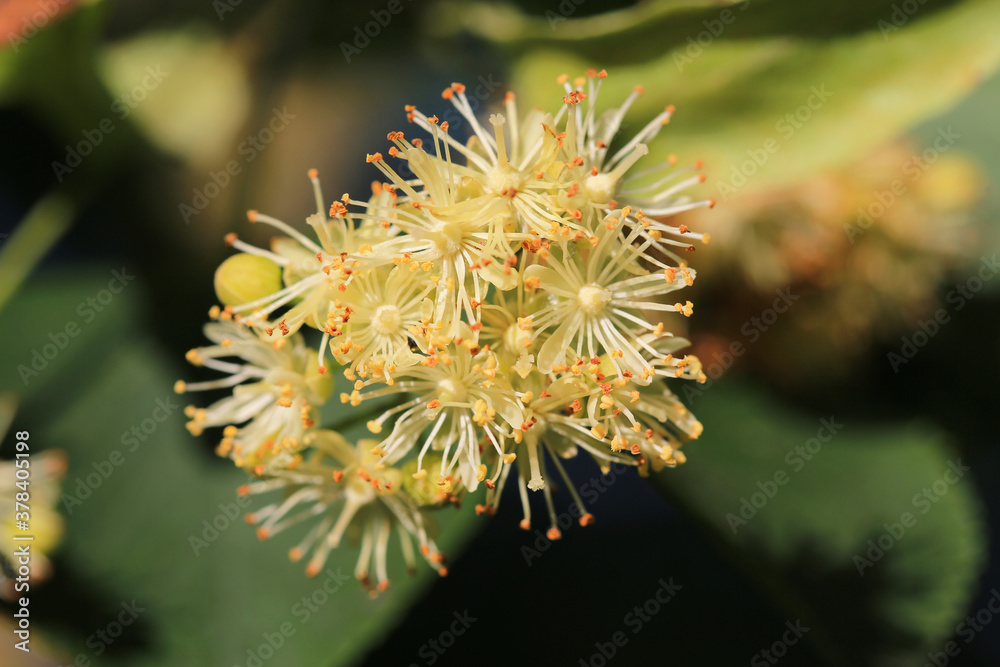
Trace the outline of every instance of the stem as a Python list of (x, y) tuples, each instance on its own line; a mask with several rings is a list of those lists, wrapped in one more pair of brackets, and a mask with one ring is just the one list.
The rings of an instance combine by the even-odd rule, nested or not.
[(73, 218), (73, 209), (69, 202), (60, 195), (50, 194), (44, 197), (29, 212), (27, 216), (0, 251), (0, 310), (18, 289), (36, 265), (47, 253), (68, 228)]

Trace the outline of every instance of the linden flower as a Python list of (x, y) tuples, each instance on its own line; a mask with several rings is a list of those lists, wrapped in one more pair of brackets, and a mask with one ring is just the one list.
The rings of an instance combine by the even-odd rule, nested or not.
[(492, 449), (499, 458), (495, 471), (486, 485), (494, 484), (505, 464), (513, 462), (515, 456), (505, 453), (504, 442), (515, 430), (523, 428), (526, 422), (522, 406), (508, 382), (502, 375), (496, 355), (486, 348), (480, 350), (471, 338), (432, 338), (428, 356), (419, 364), (398, 369), (392, 385), (360, 392), (376, 383), (377, 379), (357, 380), (352, 394), (342, 394), (341, 401), (356, 404), (382, 396), (405, 393), (416, 397), (387, 410), (376, 419), (368, 423), (369, 429), (378, 434), (389, 419), (395, 420), (392, 432), (382, 441), (381, 452), (388, 464), (398, 461), (415, 448), (419, 448), (416, 477), (429, 474), (423, 465), (424, 458), (431, 450), (443, 452), (438, 473), (440, 479), (448, 478), (457, 467), (458, 477), (469, 491), (475, 491), (479, 483), (486, 480), (487, 466), (481, 463), (480, 432), (485, 436), (484, 447)]
[[(489, 302), (483, 304), (479, 341), (501, 356), (514, 372), (525, 379), (533, 367), (534, 354), (537, 350), (532, 332), (533, 327), (531, 313), (537, 312), (544, 304), (544, 294), (540, 294), (535, 290), (526, 290), (524, 280), (518, 280), (516, 287), (506, 292), (495, 292)], [(528, 253), (522, 253), (518, 271), (523, 276), (526, 266)]]
[(263, 540), (303, 521), (318, 520), (305, 536), (288, 554), (294, 563), (311, 553), (305, 572), (312, 578), (321, 572), (331, 551), (339, 546), (349, 529), (360, 537), (361, 548), (355, 571), (356, 578), (367, 588), (372, 587), (372, 573), (375, 580), (373, 594), (388, 589), (387, 558), (388, 544), (394, 529), (398, 532), (403, 556), (411, 572), (415, 571), (414, 539), (418, 544), (421, 554), (440, 575), (448, 573), (441, 563), (445, 560), (428, 534), (423, 513), (403, 487), (400, 470), (382, 465), (380, 456), (371, 452), (379, 446), (376, 440), (362, 440), (353, 446), (335, 431), (321, 430), (310, 435), (307, 443), (310, 450), (286, 467), (269, 469), (265, 479), (240, 487), (238, 494), (245, 495), (282, 491), (282, 498), (247, 515), (247, 522), (258, 525), (257, 534)]
[(662, 380), (657, 380), (652, 384), (633, 388), (611, 387), (598, 398), (589, 402), (587, 407), (589, 416), (599, 425), (594, 428), (595, 435), (610, 439), (612, 451), (626, 450), (641, 457), (638, 462), (641, 474), (646, 475), (650, 465), (655, 472), (665, 467), (674, 467), (686, 461), (686, 457), (680, 449), (685, 441), (698, 438), (703, 429), (702, 425), (667, 387)]
[[(15, 526), (15, 513), (24, 509), (23, 503), (17, 504), (25, 499), (23, 488), (18, 486), (16, 461), (0, 461), (0, 511), (3, 517), (0, 521), (0, 565), (6, 563), (12, 571), (17, 569), (16, 547), (21, 543), (14, 541), (15, 536), (33, 535), (31, 570), (31, 582), (47, 580), (52, 572), (52, 566), (47, 554), (55, 548), (61, 539), (64, 528), (63, 518), (55, 507), (59, 497), (60, 483), (66, 471), (66, 461), (62, 451), (50, 450), (31, 456), (30, 505), (30, 533), (19, 529)], [(14, 579), (5, 579), (0, 589), (0, 598), (13, 599), (18, 595), (14, 589)]]
[[(524, 530), (530, 529), (532, 516), (528, 491), (543, 491), (550, 522), (549, 539), (561, 538), (551, 493), (551, 485), (546, 483), (542, 470), (546, 467), (543, 453), (548, 452), (555, 468), (582, 514), (579, 520), (581, 526), (589, 525), (594, 520), (561, 463), (561, 459), (574, 458), (582, 450), (591, 456), (604, 472), (608, 471), (613, 462), (635, 466), (635, 459), (613, 452), (593, 434), (592, 428), (596, 422), (582, 408), (596, 389), (581, 378), (566, 376), (554, 381), (534, 371), (527, 378), (515, 380), (519, 398), (525, 406), (526, 427), (515, 435), (519, 489), (524, 519), (520, 522)], [(477, 512), (494, 513), (499, 504), (501, 495), (509, 474), (509, 467), (501, 475), (498, 483), (487, 491), (486, 505), (476, 507)]]
[[(22, 488), (17, 486), (18, 479), (15, 474), (17, 470), (15, 461), (0, 461), (0, 511), (3, 517), (0, 521), (0, 562), (6, 561), (12, 568), (16, 569), (15, 547), (20, 543), (14, 541), (14, 537), (20, 535), (32, 535), (31, 579), (40, 581), (48, 578), (53, 570), (47, 554), (56, 547), (63, 533), (64, 521), (55, 506), (59, 497), (60, 483), (66, 471), (66, 461), (62, 451), (50, 450), (31, 456), (30, 505), (30, 533), (17, 529), (15, 523), (15, 511), (20, 512), (25, 507), (17, 507), (18, 494), (23, 493)], [(16, 596), (12, 580), (7, 580), (0, 590), (0, 597), (11, 599)]]
[[(427, 116), (412, 106), (406, 106), (407, 119), (433, 135), (435, 151), (433, 155), (421, 151), (422, 141), (405, 142), (401, 131), (388, 135), (397, 144), (388, 154), (407, 160), (410, 169), (425, 186), (429, 196), (434, 198), (438, 214), (450, 215), (462, 210), (472, 211), (476, 217), (488, 219), (498, 216), (516, 221), (519, 232), (544, 232), (555, 222), (573, 223), (572, 217), (551, 210), (552, 200), (558, 188), (549, 175), (554, 168), (560, 140), (553, 128), (563, 116), (565, 109), (561, 109), (555, 118), (538, 110), (532, 110), (519, 125), (514, 94), (508, 92), (504, 104), (510, 124), (502, 113), (490, 116), (491, 131), (487, 131), (472, 112), (463, 84), (454, 83), (441, 94), (443, 98), (449, 100), (467, 122), (474, 135), (465, 146), (448, 134), (447, 122), (440, 124), (436, 116)], [(465, 200), (460, 204), (441, 195), (453, 191)], [(402, 180), (383, 163), (380, 168), (396, 182)], [(452, 150), (466, 159), (464, 165), (452, 162)], [(509, 125), (509, 141), (504, 128)]]
[[(301, 448), (304, 435), (315, 425), (316, 405), (321, 405), (332, 393), (332, 381), (323, 375), (316, 351), (309, 348), (300, 334), (273, 338), (273, 329), (260, 330), (230, 321), (208, 323), (203, 332), (215, 345), (193, 349), (186, 355), (189, 362), (228, 374), (226, 378), (196, 383), (176, 382), (175, 389), (178, 393), (233, 387), (233, 394), (205, 408), (187, 407), (185, 413), (191, 419), (186, 426), (193, 435), (199, 435), (205, 427), (225, 426), (217, 452), (222, 456), (231, 456), (237, 465), (261, 471), (275, 458), (284, 458)], [(239, 361), (223, 361), (232, 356)]]
[(338, 362), (353, 369), (363, 368), (367, 365), (379, 367), (418, 363), (419, 357), (410, 351), (411, 329), (421, 327), (430, 317), (431, 303), (427, 297), (434, 285), (425, 278), (404, 268), (397, 267), (390, 270), (377, 268), (358, 272), (341, 300), (334, 301), (334, 308), (327, 317), (326, 332), (336, 337), (329, 344)]
[[(583, 228), (593, 231), (603, 217), (625, 203), (622, 223), (627, 227), (642, 224), (641, 237), (662, 254), (680, 262), (672, 247), (683, 248), (686, 252), (695, 250), (690, 240), (709, 241), (709, 236), (693, 232), (685, 226), (671, 226), (660, 220), (649, 220), (646, 216), (667, 217), (694, 209), (714, 206), (714, 200), (694, 200), (684, 193), (689, 187), (705, 181), (700, 162), (676, 168), (677, 158), (672, 155), (663, 163), (635, 172), (630, 169), (649, 152), (647, 145), (671, 119), (675, 108), (669, 105), (609, 158), (608, 151), (630, 107), (642, 92), (642, 87), (636, 87), (619, 108), (609, 109), (597, 117), (597, 100), (606, 71), (591, 70), (570, 84), (568, 75), (561, 75), (558, 80), (567, 94), (562, 100), (568, 109), (565, 132), (560, 136), (565, 169), (559, 176), (559, 183), (564, 186), (558, 193), (557, 206), (562, 210), (569, 210), (574, 218), (583, 221)], [(580, 106), (585, 100), (589, 100), (585, 112)], [(635, 217), (629, 217), (630, 211), (638, 211)]]
[[(389, 154), (409, 159), (411, 170), (425, 184), (435, 184), (437, 192), (449, 189), (459, 177), (471, 200), (492, 215), (500, 204), (518, 221), (523, 232), (545, 235), (556, 224), (584, 230), (619, 205), (614, 199), (620, 194), (635, 208), (648, 207), (647, 215), (667, 216), (695, 208), (714, 205), (712, 200), (693, 201), (681, 193), (693, 184), (705, 181), (701, 174), (684, 177), (700, 169), (700, 163), (675, 169), (676, 158), (627, 177), (628, 170), (649, 151), (645, 143), (652, 140), (673, 115), (673, 107), (666, 108), (609, 158), (608, 151), (630, 107), (642, 91), (637, 87), (619, 108), (608, 109), (598, 117), (598, 97), (606, 71), (589, 70), (571, 85), (566, 74), (557, 80), (564, 90), (563, 105), (554, 116), (534, 109), (519, 124), (515, 95), (507, 93), (503, 113), (490, 116), (491, 133), (478, 122), (464, 93), (466, 86), (456, 83), (442, 93), (469, 124), (474, 136), (465, 146), (438, 129), (438, 118), (426, 116), (414, 107), (406, 106), (408, 120), (434, 135), (435, 154), (416, 161), (411, 144), (397, 143), (397, 151)], [(662, 225), (659, 230), (695, 240), (703, 237), (687, 230)], [(450, 150), (463, 154), (466, 165), (454, 165)], [(380, 165), (397, 182), (402, 180)], [(689, 243), (673, 242), (686, 248)]]
[[(58, 545), (64, 529), (64, 521), (55, 506), (59, 498), (60, 484), (66, 472), (66, 456), (59, 450), (48, 450), (30, 456), (30, 484), (17, 476), (17, 470), (26, 470), (17, 465), (18, 460), (0, 461), (0, 550), (0, 573), (5, 562), (12, 572), (18, 567), (14, 549), (20, 544), (13, 540), (15, 536), (31, 535), (34, 539), (31, 543), (32, 558), (30, 575), (32, 582), (44, 580), (50, 576), (52, 567), (47, 555)], [(13, 420), (17, 402), (12, 394), (0, 395), (0, 442), (4, 439)], [(0, 598), (11, 599), (16, 598), (13, 579), (7, 579), (0, 574), (3, 583), (0, 587)], [(24, 504), (30, 500), (29, 532), (17, 528), (16, 521), (26, 518), (16, 514), (25, 510)]]
[[(585, 78), (559, 77), (562, 103), (552, 114), (536, 109), (520, 116), (512, 93), (486, 125), (477, 120), (463, 85), (455, 83), (442, 92), (471, 130), (468, 142), (454, 138), (447, 123), (407, 105), (407, 119), (429, 134), (427, 140), (389, 131), (387, 152), (366, 156), (388, 182), (374, 184), (367, 202), (344, 195), (326, 209), (315, 171), (310, 172), (318, 211), (308, 218), (315, 240), (274, 218), (251, 211), (250, 221), (266, 223), (285, 234), (264, 251), (227, 236), (240, 253), (226, 260), (216, 273), (216, 291), (226, 307), (205, 330), (214, 345), (190, 351), (188, 360), (226, 373), (225, 379), (178, 386), (178, 391), (232, 387), (232, 395), (204, 409), (188, 408), (194, 435), (208, 426), (226, 426), (218, 451), (263, 479), (242, 488), (241, 493), (282, 492), (282, 499), (249, 516), (263, 538), (313, 516), (319, 521), (291, 554), (294, 561), (311, 554), (307, 572), (315, 576), (349, 530), (361, 534), (358, 579), (387, 587), (386, 548), (392, 529), (400, 531), (406, 561), (413, 563), (411, 535), (435, 568), (442, 562), (424, 527), (424, 512), (458, 501), (459, 495), (486, 485), (486, 501), (475, 510), (494, 514), (514, 463), (526, 528), (531, 528), (530, 492), (540, 492), (548, 509), (550, 539), (561, 537), (553, 505), (552, 486), (563, 480), (585, 526), (593, 520), (561, 462), (584, 453), (607, 472), (614, 462), (654, 470), (683, 463), (682, 443), (698, 436), (702, 427), (666, 386), (667, 379), (706, 380), (695, 356), (674, 356), (689, 343), (665, 331), (664, 312), (691, 316), (693, 305), (670, 294), (693, 284), (695, 274), (680, 257), (709, 238), (668, 220), (673, 214), (714, 203), (689, 197), (688, 188), (704, 180), (698, 164), (678, 167), (675, 157), (637, 171), (651, 141), (674, 114), (670, 106), (628, 139), (616, 136), (641, 90), (636, 88), (619, 107), (602, 110), (597, 100), (606, 74), (589, 69)], [(352, 385), (338, 397), (352, 408), (376, 399), (368, 429), (385, 438), (351, 445), (335, 433), (318, 429), (316, 409), (332, 392), (324, 360), (330, 352)], [(306, 344), (309, 326), (317, 330), (318, 350)]]
[[(477, 321), (479, 310), (490, 284), (505, 290), (514, 286), (518, 277), (508, 262), (513, 256), (513, 244), (528, 237), (513, 231), (513, 220), (500, 208), (486, 209), (475, 199), (462, 201), (468, 195), (458, 174), (448, 179), (454, 185), (435, 193), (434, 182), (423, 182), (424, 190), (417, 191), (398, 176), (377, 153), (367, 158), (404, 189), (407, 194), (398, 199), (392, 211), (395, 227), (404, 233), (375, 245), (370, 252), (351, 257), (363, 266), (393, 263), (415, 271), (419, 269), (429, 273), (431, 281), (436, 285), (434, 320), (457, 324), (463, 316), (471, 323)], [(400, 131), (389, 135), (405, 151), (392, 153), (417, 163), (428, 158), (426, 152), (405, 141)]]
[[(273, 239), (270, 252), (245, 243), (234, 234), (226, 236), (227, 243), (242, 252), (267, 259), (280, 267), (284, 287), (271, 291), (251, 300), (225, 304), (228, 312), (247, 317), (253, 321), (276, 320), (283, 333), (295, 333), (304, 323), (321, 330), (335, 301), (350, 281), (353, 271), (360, 263), (347, 257), (363, 250), (391, 235), (391, 221), (373, 214), (374, 210), (384, 211), (392, 195), (379, 186), (373, 186), (373, 198), (367, 202), (352, 202), (345, 194), (343, 201), (364, 207), (366, 212), (353, 214), (338, 200), (330, 209), (331, 219), (326, 216), (317, 170), (309, 170), (309, 176), (313, 186), (317, 212), (305, 219), (316, 234), (316, 242), (283, 221), (255, 211), (248, 212), (249, 222), (269, 225), (288, 236)], [(275, 313), (287, 307), (279, 322)], [(321, 350), (327, 345), (324, 339)]]
[[(563, 239), (558, 248), (538, 253), (544, 264), (535, 264), (526, 268), (524, 279), (527, 286), (541, 290), (549, 296), (548, 305), (532, 314), (531, 321), (535, 336), (551, 330), (539, 351), (537, 364), (540, 372), (549, 373), (564, 366), (569, 353), (579, 357), (593, 358), (608, 355), (610, 364), (619, 377), (634, 375), (648, 377), (646, 357), (657, 352), (640, 336), (651, 331), (662, 335), (663, 325), (649, 321), (643, 311), (679, 312), (689, 317), (692, 310), (692, 303), (664, 304), (660, 300), (664, 295), (693, 283), (695, 272), (687, 267), (675, 268), (663, 264), (645, 254), (650, 242), (637, 242), (643, 228), (639, 225), (623, 231), (619, 216), (629, 214), (628, 208), (607, 217), (598, 234), (582, 244)], [(640, 258), (662, 269), (658, 274), (647, 271), (638, 263)]]

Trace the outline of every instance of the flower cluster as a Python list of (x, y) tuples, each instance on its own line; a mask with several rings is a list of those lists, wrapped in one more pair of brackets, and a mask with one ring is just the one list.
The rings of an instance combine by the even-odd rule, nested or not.
[[(703, 179), (697, 165), (677, 167), (675, 158), (636, 172), (632, 170), (674, 111), (668, 106), (627, 142), (615, 139), (625, 114), (642, 91), (638, 88), (618, 107), (599, 112), (597, 101), (606, 72), (588, 71), (584, 78), (559, 77), (563, 102), (555, 114), (534, 110), (521, 116), (512, 92), (486, 125), (477, 121), (461, 83), (442, 92), (471, 129), (467, 142), (452, 137), (448, 123), (406, 105), (406, 118), (424, 137), (389, 132), (389, 149), (366, 156), (382, 176), (366, 201), (345, 195), (326, 205), (315, 169), (310, 172), (318, 211), (305, 219), (313, 235), (253, 210), (249, 222), (269, 225), (282, 234), (263, 250), (230, 234), (226, 241), (238, 251), (216, 273), (216, 291), (224, 306), (213, 308), (206, 333), (213, 345), (190, 351), (188, 361), (227, 374), (224, 379), (177, 384), (178, 391), (233, 387), (232, 394), (205, 408), (188, 407), (192, 434), (211, 426), (224, 426), (218, 452), (260, 479), (240, 489), (246, 493), (281, 492), (281, 499), (249, 516), (262, 538), (310, 517), (317, 523), (291, 554), (294, 561), (311, 552), (307, 573), (316, 574), (349, 529), (361, 538), (358, 578), (367, 583), (373, 567), (379, 589), (387, 587), (386, 550), (393, 526), (401, 533), (404, 558), (413, 564), (412, 540), (432, 566), (443, 573), (442, 558), (429, 535), (425, 514), (486, 486), (478, 513), (494, 513), (513, 470), (523, 506), (522, 528), (531, 528), (530, 493), (541, 492), (548, 510), (550, 539), (559, 537), (551, 493), (556, 474), (580, 508), (582, 526), (593, 521), (560, 462), (584, 452), (606, 471), (614, 461), (636, 466), (641, 473), (684, 463), (683, 443), (698, 436), (702, 427), (668, 387), (668, 379), (705, 380), (698, 359), (678, 353), (689, 344), (665, 330), (665, 317), (692, 315), (693, 303), (674, 293), (692, 285), (696, 273), (681, 257), (708, 237), (668, 222), (672, 214), (713, 204), (684, 194)], [(353, 410), (376, 438), (349, 445), (340, 434), (322, 428), (319, 411), (328, 400)], [(309, 347), (307, 330), (316, 330), (317, 347)]]
[[(748, 335), (754, 344), (741, 363), (744, 368), (786, 386), (803, 386), (816, 377), (842, 378), (866, 363), (873, 344), (899, 345), (900, 336), (910, 332), (914, 322), (931, 317), (946, 294), (939, 289), (950, 273), (972, 271), (984, 242), (983, 205), (987, 182), (981, 166), (956, 148), (940, 155), (932, 148), (923, 153), (914, 139), (902, 138), (875, 149), (844, 167), (805, 177), (790, 184), (747, 191), (729, 199), (724, 210), (706, 216), (697, 210), (680, 217), (684, 223), (713, 233), (713, 251), (699, 263), (711, 275), (697, 285), (699, 296), (716, 304), (711, 317), (698, 317), (700, 352), (714, 380), (722, 371), (723, 352), (732, 339)], [(797, 301), (779, 321), (750, 319), (767, 313), (775, 302), (776, 291)], [(698, 388), (688, 387), (683, 394), (696, 397)], [(789, 344), (799, 340), (810, 340), (810, 345)], [(755, 337), (766, 331), (757, 345)]]
[[(0, 599), (13, 600), (20, 596), (15, 589), (16, 580), (10, 572), (17, 572), (20, 564), (17, 549), (21, 544), (17, 539), (23, 539), (25, 529), (20, 519), (30, 520), (32, 540), (30, 577), (31, 585), (49, 578), (54, 570), (49, 556), (59, 544), (64, 532), (64, 521), (56, 507), (59, 499), (60, 487), (68, 466), (63, 450), (51, 449), (31, 456), (30, 467), (30, 485), (25, 472), (18, 476), (18, 471), (24, 471), (23, 458), (0, 461), (0, 557)], [(16, 407), (16, 400), (8, 393), (0, 396), (0, 441), (8, 433)], [(25, 510), (30, 496), (30, 518)], [(19, 440), (28, 436), (17, 434)]]

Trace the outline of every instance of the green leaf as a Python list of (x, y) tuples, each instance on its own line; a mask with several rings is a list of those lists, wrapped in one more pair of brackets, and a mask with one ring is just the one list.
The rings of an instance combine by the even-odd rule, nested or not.
[(442, 36), (464, 31), (501, 44), (522, 46), (526, 43), (572, 43), (604, 38), (614, 39), (625, 33), (642, 30), (651, 26), (662, 27), (685, 10), (713, 7), (719, 8), (739, 3), (744, 0), (655, 0), (639, 3), (631, 7), (574, 19), (576, 3), (568, 0), (547, 11), (544, 16), (529, 16), (510, 4), (478, 2), (474, 3), (441, 2), (434, 13), (435, 22), (428, 26), (435, 34)]
[[(704, 436), (688, 446), (688, 464), (655, 477), (656, 486), (705, 526), (719, 546), (760, 581), (792, 621), (799, 617), (834, 665), (905, 664), (944, 643), (966, 612), (986, 553), (980, 503), (968, 472), (959, 477), (951, 471), (967, 463), (942, 445), (940, 435), (924, 427), (888, 428), (850, 421), (836, 415), (792, 413), (752, 388), (719, 384), (692, 398), (692, 408), (706, 427)], [(927, 488), (932, 497), (921, 497)]]
[[(587, 67), (608, 67), (609, 75), (600, 94), (604, 104), (615, 105), (638, 83), (644, 90), (627, 121), (636, 128), (671, 103), (678, 107), (673, 121), (651, 145), (651, 155), (640, 164), (650, 165), (675, 153), (685, 162), (704, 160), (713, 198), (726, 199), (733, 189), (754, 188), (797, 180), (807, 173), (845, 163), (921, 121), (946, 111), (995, 69), (1000, 59), (1000, 44), (993, 29), (1000, 19), (1000, 4), (986, 0), (968, 0), (943, 6), (929, 3), (897, 26), (892, 22), (893, 2), (809, 5), (786, 0), (728, 8), (736, 18), (718, 35), (701, 47), (696, 40), (720, 14), (720, 8), (698, 10), (667, 21), (651, 22), (604, 36), (569, 42), (552, 38), (511, 45), (516, 55), (512, 86), (530, 108), (533, 104), (552, 110), (562, 94), (554, 81), (559, 73), (582, 74)], [(568, 22), (553, 34), (573, 31)], [(733, 174), (744, 165), (742, 177)]]
[(0, 349), (0, 366), (8, 370), (0, 378), (0, 390), (16, 393), (31, 407), (31, 400), (37, 397), (45, 400), (47, 415), (85, 391), (92, 382), (103, 360), (136, 332), (135, 320), (141, 308), (141, 290), (133, 280), (128, 266), (118, 266), (58, 271), (35, 277), (5, 305), (2, 312), (4, 320), (17, 334), (10, 337)]

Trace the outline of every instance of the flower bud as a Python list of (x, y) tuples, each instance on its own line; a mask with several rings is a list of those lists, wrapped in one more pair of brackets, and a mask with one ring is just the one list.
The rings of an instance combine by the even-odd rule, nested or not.
[(228, 306), (238, 306), (265, 297), (282, 289), (282, 277), (281, 268), (274, 262), (266, 257), (245, 253), (240, 253), (227, 258), (216, 270), (214, 282), (216, 294), (221, 303)]

